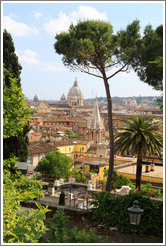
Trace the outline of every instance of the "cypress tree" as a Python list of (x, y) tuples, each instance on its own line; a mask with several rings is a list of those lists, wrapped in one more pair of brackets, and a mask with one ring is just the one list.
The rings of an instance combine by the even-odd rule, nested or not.
[[(11, 35), (5, 30), (4, 29), (3, 36), (3, 55), (4, 71), (3, 69), (4, 82), (3, 87), (8, 86), (6, 87), (10, 88), (10, 78), (17, 78), (17, 86), (21, 88), (20, 78), (21, 70), (22, 68), (18, 61), (18, 58), (15, 52), (15, 49), (13, 41)], [(24, 128), (22, 132), (21, 130), (18, 136), (13, 136), (8, 138), (4, 138), (3, 141), (3, 155), (4, 159), (7, 159), (14, 156), (18, 157), (19, 161), (27, 161), (29, 140), (27, 135), (26, 135), (30, 129), (29, 124), (27, 124)]]
[[(11, 35), (5, 30), (4, 29), (3, 36), (3, 63), (5, 64), (5, 68), (9, 71), (8, 72), (12, 74), (12, 78), (17, 78), (17, 81), (18, 87), (21, 87), (21, 82), (20, 84), (21, 79), (20, 76), (22, 68), (20, 64), (19, 65), (18, 57), (15, 52), (15, 49), (13, 41)], [(10, 87), (9, 75), (8, 73), (5, 77), (5, 82), (6, 86)]]

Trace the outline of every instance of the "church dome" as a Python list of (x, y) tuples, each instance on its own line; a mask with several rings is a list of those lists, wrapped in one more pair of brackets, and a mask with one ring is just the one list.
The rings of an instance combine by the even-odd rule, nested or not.
[(35, 95), (33, 99), (34, 102), (39, 102), (39, 100), (36, 94)]
[(77, 79), (75, 79), (74, 84), (70, 89), (68, 93), (68, 95), (73, 96), (82, 96), (82, 93), (78, 85)]

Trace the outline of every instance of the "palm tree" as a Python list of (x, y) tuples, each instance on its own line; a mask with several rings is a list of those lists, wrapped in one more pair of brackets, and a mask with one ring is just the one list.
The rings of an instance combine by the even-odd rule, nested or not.
[(149, 119), (142, 116), (135, 116), (127, 120), (121, 120), (124, 124), (124, 126), (120, 127), (121, 132), (117, 133), (115, 137), (115, 150), (121, 152), (121, 154), (124, 154), (124, 152), (131, 152), (131, 154), (137, 156), (137, 160), (136, 181), (136, 189), (140, 190), (141, 181), (142, 167), (142, 157), (146, 157), (147, 153), (149, 156), (153, 154), (157, 154), (160, 158), (161, 154), (162, 148), (162, 134), (157, 130), (159, 130), (157, 125), (153, 122), (153, 118), (149, 118)]

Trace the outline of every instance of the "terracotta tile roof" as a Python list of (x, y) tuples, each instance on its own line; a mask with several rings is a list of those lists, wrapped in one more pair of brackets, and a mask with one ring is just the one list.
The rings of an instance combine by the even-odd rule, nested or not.
[(54, 146), (52, 146), (47, 143), (38, 141), (38, 143), (36, 140), (35, 142), (31, 142), (28, 148), (28, 151), (32, 154), (36, 154), (45, 153), (53, 151), (57, 151), (57, 148)]
[(88, 142), (88, 140), (77, 139), (73, 139), (63, 138), (63, 140), (59, 142), (58, 141), (57, 147), (60, 146), (70, 145), (85, 144), (85, 146)]
[(84, 109), (92, 109), (94, 107), (91, 105), (85, 104), (82, 106), (77, 106), (77, 108)]
[(75, 162), (79, 163), (78, 162), (82, 163), (83, 161), (87, 161), (87, 163), (97, 162), (101, 163), (99, 162), (104, 162), (109, 163), (109, 158), (99, 157), (84, 156), (81, 156), (77, 157), (75, 160), (74, 158), (74, 162)]
[(64, 118), (60, 118), (46, 117), (48, 118), (44, 118), (43, 121), (44, 122), (48, 121), (51, 122), (75, 122), (75, 120), (74, 119)]
[(78, 127), (87, 127), (87, 122), (79, 122), (77, 123)]
[(40, 141), (42, 134), (37, 132), (34, 133), (33, 132), (29, 140), (30, 142), (39, 141)]
[(63, 108), (70, 108), (72, 107), (67, 104), (57, 103), (53, 104), (55, 103), (49, 103), (49, 107)]

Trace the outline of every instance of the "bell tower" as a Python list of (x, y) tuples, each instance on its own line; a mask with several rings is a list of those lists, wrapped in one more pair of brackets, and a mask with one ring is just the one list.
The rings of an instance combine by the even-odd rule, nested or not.
[(100, 115), (98, 104), (97, 97), (96, 99), (93, 110), (92, 114), (89, 120), (88, 121), (87, 125), (88, 131), (88, 140), (95, 144), (101, 144), (102, 142), (102, 138), (104, 127), (103, 121)]

